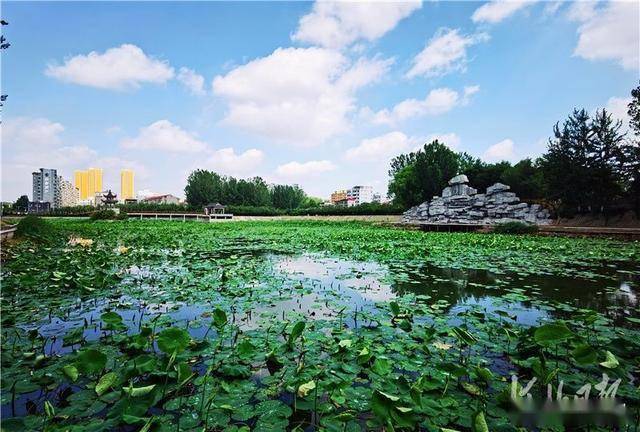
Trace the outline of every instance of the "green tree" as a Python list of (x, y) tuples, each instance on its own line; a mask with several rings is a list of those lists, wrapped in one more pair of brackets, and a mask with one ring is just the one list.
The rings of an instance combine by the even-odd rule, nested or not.
[(631, 90), (631, 95), (632, 97), (630, 102), (628, 105), (628, 114), (630, 118), (630, 126), (636, 137), (640, 136), (640, 84), (639, 86)]
[(16, 211), (25, 212), (28, 210), (28, 206), (29, 200), (27, 195), (21, 195), (16, 201), (13, 206), (13, 207)]
[(393, 196), (396, 203), (407, 207), (419, 204), (430, 199), (435, 195), (439, 195), (444, 187), (446, 187), (448, 180), (455, 176), (458, 172), (460, 156), (436, 139), (418, 151), (407, 155), (401, 155), (391, 161), (391, 168), (389, 172), (392, 177), (389, 186), (389, 193)]
[(590, 118), (586, 110), (576, 110), (565, 121), (561, 128), (558, 122), (554, 127), (554, 138), (550, 139), (547, 152), (542, 159), (542, 165), (545, 181), (546, 194), (547, 198), (560, 201), (564, 208), (579, 209), (588, 207), (589, 183), (587, 161), (587, 150), (593, 134), (590, 124)]
[(640, 217), (640, 85), (631, 91), (632, 98), (628, 106), (629, 123), (631, 136), (625, 147), (625, 178), (628, 186), (627, 193), (631, 198), (633, 202), (636, 215)]
[(623, 170), (625, 158), (624, 143), (624, 134), (620, 133), (621, 123), (612, 119), (611, 115), (604, 110), (598, 111), (593, 119), (584, 109), (574, 111), (562, 125), (557, 124), (554, 128), (554, 138), (550, 140), (548, 150), (540, 162), (543, 172), (547, 198), (560, 201), (563, 210), (594, 211), (606, 211), (613, 199), (619, 196), (623, 189)]
[(502, 174), (499, 181), (512, 187), (511, 190), (516, 193), (518, 197), (524, 200), (540, 199), (544, 197), (544, 179), (542, 171), (537, 161), (526, 158), (513, 165), (508, 167)]
[(189, 175), (185, 189), (185, 194), (187, 202), (191, 207), (201, 207), (213, 202), (222, 201), (222, 178), (217, 174), (213, 172), (199, 169), (194, 171)]
[(608, 208), (613, 200), (623, 194), (624, 186), (624, 170), (625, 152), (624, 141), (625, 135), (621, 132), (622, 122), (613, 119), (610, 113), (603, 109), (596, 112), (591, 124), (593, 135), (592, 139), (589, 143), (587, 164), (590, 174), (591, 187), (590, 192), (592, 206), (604, 210)]
[(305, 196), (305, 197), (300, 205), (300, 208), (309, 208), (318, 207), (322, 205), (324, 201), (322, 198), (317, 197)]
[(300, 207), (306, 196), (303, 190), (297, 185), (274, 185), (271, 189), (271, 198), (273, 206), (280, 209), (294, 209)]

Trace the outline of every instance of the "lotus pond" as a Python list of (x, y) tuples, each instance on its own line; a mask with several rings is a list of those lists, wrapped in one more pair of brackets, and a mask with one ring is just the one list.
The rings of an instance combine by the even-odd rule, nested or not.
[[(45, 241), (23, 240), (10, 243), (2, 251), (2, 429), (21, 431), (234, 431), (325, 430), (329, 431), (394, 430), (454, 431), (569, 430), (638, 430), (640, 398), (640, 243), (605, 240), (463, 233), (424, 233), (358, 223), (328, 222), (236, 222), (213, 224), (154, 221), (90, 221), (51, 220), (55, 234)], [(524, 403), (527, 394), (539, 403), (553, 399), (563, 416), (548, 414), (538, 419)], [(608, 412), (594, 402), (610, 401), (615, 406)], [(586, 409), (573, 399), (593, 401)]]

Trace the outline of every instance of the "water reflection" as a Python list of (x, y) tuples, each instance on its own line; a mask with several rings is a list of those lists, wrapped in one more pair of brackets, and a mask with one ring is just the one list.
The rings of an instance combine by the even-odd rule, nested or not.
[[(638, 272), (627, 268), (605, 265), (590, 269), (594, 277), (580, 278), (546, 275), (497, 274), (484, 270), (469, 270), (437, 267), (424, 263), (386, 265), (374, 262), (355, 261), (310, 254), (296, 255), (256, 254), (240, 257), (255, 264), (247, 273), (252, 279), (235, 281), (233, 298), (224, 300), (231, 309), (229, 315), (233, 324), (247, 331), (271, 323), (271, 319), (296, 320), (341, 319), (344, 325), (352, 327), (370, 324), (370, 317), (379, 313), (378, 304), (408, 294), (415, 295), (423, 302), (434, 306), (454, 319), (460, 313), (473, 308), (492, 314), (499, 310), (513, 316), (515, 322), (525, 325), (533, 325), (551, 316), (562, 316), (562, 312), (549, 306), (555, 302), (602, 312), (623, 326), (625, 317), (638, 312)], [(208, 331), (212, 336), (209, 312), (219, 306), (222, 295), (218, 287), (207, 291), (206, 300), (196, 299), (160, 300), (171, 291), (176, 276), (185, 277), (194, 271), (188, 266), (160, 266), (138, 265), (126, 269), (122, 285), (135, 288), (128, 294), (85, 301), (77, 300), (59, 316), (25, 326), (26, 329), (38, 329), (40, 335), (46, 339), (45, 352), (62, 354), (73, 350), (74, 346), (64, 336), (75, 329), (86, 340), (96, 340), (105, 335), (99, 315), (108, 310), (118, 310), (131, 334), (137, 332), (143, 324), (161, 316), (189, 330), (194, 338), (202, 338)], [(158, 300), (140, 300), (135, 294), (145, 292)], [(203, 278), (208, 276), (194, 272)]]

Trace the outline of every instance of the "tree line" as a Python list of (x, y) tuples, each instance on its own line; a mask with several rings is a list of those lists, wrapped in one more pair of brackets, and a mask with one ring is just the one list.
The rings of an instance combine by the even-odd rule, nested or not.
[(263, 207), (288, 210), (292, 209), (317, 206), (323, 203), (321, 199), (307, 196), (303, 190), (297, 185), (268, 185), (260, 176), (247, 179), (238, 179), (228, 176), (223, 176), (211, 171), (199, 169), (192, 172), (188, 178), (184, 191), (188, 205), (193, 208), (201, 208), (208, 204), (218, 202), (228, 206)]
[(425, 145), (418, 151), (400, 155), (391, 160), (389, 192), (395, 203), (407, 208), (429, 200), (440, 194), (450, 178), (458, 174), (466, 174), (472, 186), (480, 191), (497, 182), (508, 184), (517, 195), (525, 200), (543, 202), (554, 209), (562, 216), (588, 212), (607, 214), (614, 210), (632, 209), (640, 215), (640, 86), (631, 91), (632, 99), (628, 106), (629, 131), (625, 131), (623, 124), (604, 109), (598, 110), (592, 115), (584, 109), (575, 109), (562, 123), (558, 122), (553, 128), (553, 135), (549, 140), (546, 153), (534, 160), (527, 158), (513, 164), (509, 162), (487, 163), (464, 152), (455, 152), (437, 140)]

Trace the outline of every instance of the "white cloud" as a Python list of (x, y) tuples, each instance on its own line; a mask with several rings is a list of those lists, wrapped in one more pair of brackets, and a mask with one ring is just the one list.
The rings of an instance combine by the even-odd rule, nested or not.
[(544, 15), (549, 16), (553, 15), (559, 10), (562, 5), (562, 1), (547, 1), (546, 3), (543, 11)]
[(118, 125), (114, 125), (105, 129), (105, 132), (110, 135), (118, 134), (122, 132), (122, 128)]
[(469, 98), (480, 91), (480, 86), (478, 85), (474, 85), (472, 86), (465, 86), (464, 89), (464, 94), (463, 98), (468, 102)]
[(204, 84), (205, 81), (203, 76), (190, 69), (185, 67), (181, 67), (177, 76), (177, 78), (192, 94), (200, 96), (205, 95)]
[(174, 70), (168, 63), (148, 56), (137, 46), (130, 44), (124, 44), (119, 47), (111, 48), (102, 53), (93, 51), (86, 55), (79, 55), (66, 59), (63, 65), (49, 64), (45, 71), (46, 75), (56, 78), (62, 81), (98, 88), (120, 90), (139, 87), (143, 83), (164, 83), (174, 77)]
[(294, 161), (278, 166), (276, 169), (276, 175), (287, 178), (299, 178), (317, 175), (323, 173), (331, 171), (336, 169), (336, 167), (331, 161), (325, 160), (311, 160), (313, 161), (301, 162)]
[(379, 38), (391, 30), (403, 19), (421, 7), (421, 1), (410, 0), (399, 2), (357, 2), (335, 1), (316, 1), (311, 12), (300, 19), (298, 28), (292, 36), (293, 41), (304, 42), (330, 48), (339, 48), (347, 46), (359, 40), (373, 41)]
[(591, 19), (597, 14), (595, 9), (596, 5), (596, 1), (574, 1), (571, 5), (567, 11), (567, 16), (570, 20), (582, 22)]
[(225, 75), (214, 77), (213, 92), (227, 101), (228, 107), (224, 123), (273, 140), (303, 146), (314, 146), (350, 128), (349, 114), (355, 110), (355, 92), (360, 88), (381, 78), (390, 66), (391, 61), (377, 58), (359, 60), (353, 64), (339, 52), (321, 48), (278, 48), (271, 54), (235, 68)]
[(415, 140), (403, 133), (398, 131), (394, 131), (380, 136), (362, 140), (358, 146), (348, 149), (345, 155), (346, 159), (354, 161), (377, 161), (384, 160), (397, 155), (410, 147)]
[(488, 35), (484, 33), (473, 35), (461, 35), (458, 29), (453, 29), (441, 28), (436, 33), (427, 43), (425, 47), (413, 60), (413, 65), (406, 75), (410, 78), (418, 76), (432, 76), (443, 75), (455, 71), (465, 69), (467, 61), (467, 48), (478, 43), (488, 40)]
[(205, 160), (204, 165), (207, 168), (222, 174), (238, 176), (250, 175), (253, 176), (257, 167), (263, 162), (264, 154), (262, 151), (255, 149), (250, 149), (240, 154), (236, 154), (234, 148), (225, 148), (211, 152), (213, 153)]
[(140, 129), (137, 137), (133, 138), (125, 138), (120, 143), (121, 147), (128, 149), (151, 149), (168, 151), (173, 152), (199, 152), (204, 151), (207, 147), (206, 143), (199, 140), (192, 134), (173, 124), (167, 120), (160, 120)]
[(626, 132), (629, 128), (630, 115), (629, 117), (628, 112), (628, 106), (632, 99), (631, 97), (611, 97), (607, 102), (605, 107), (606, 111), (610, 113), (614, 119), (622, 121), (622, 130)]
[(512, 15), (519, 10), (528, 6), (533, 3), (528, 1), (514, 0), (501, 0), (497, 1), (492, 1), (484, 4), (474, 11), (472, 18), (473, 22), (477, 23), (481, 22), (493, 24), (498, 23)]
[(467, 104), (471, 96), (479, 91), (479, 86), (470, 86), (465, 88), (462, 97), (458, 92), (448, 88), (439, 88), (431, 90), (424, 100), (412, 99), (407, 99), (395, 105), (391, 110), (384, 109), (372, 114), (368, 109), (363, 110), (365, 117), (370, 116), (373, 123), (393, 125), (410, 118), (428, 115), (433, 116), (445, 113), (457, 106)]
[(640, 4), (636, 1), (609, 1), (603, 6), (596, 8), (596, 2), (576, 2), (569, 11), (568, 17), (581, 23), (578, 29), (578, 43), (574, 51), (574, 55), (593, 61), (598, 60), (613, 60), (620, 64), (624, 69), (635, 70), (640, 69), (640, 22), (638, 18), (640, 14)]
[(511, 139), (505, 139), (489, 147), (483, 154), (482, 158), (487, 161), (491, 162), (508, 161), (513, 161), (516, 157), (515, 153), (514, 144)]
[(15, 149), (24, 149), (37, 148), (42, 149), (59, 145), (61, 141), (60, 134), (64, 131), (64, 127), (59, 123), (51, 121), (45, 118), (18, 117), (5, 120), (1, 127), (2, 139), (2, 147), (5, 152), (8, 148)]
[[(459, 136), (455, 133), (447, 133), (443, 134), (438, 133), (434, 134), (430, 134), (424, 142), (426, 143), (430, 143), (436, 140), (453, 150), (457, 150), (459, 148), (461, 141)], [(423, 147), (421, 145), (419, 148)]]
[(136, 172), (136, 178), (146, 178), (148, 171), (144, 165), (125, 158), (102, 156), (95, 150), (83, 144), (67, 144), (63, 133), (65, 129), (63, 125), (45, 118), (18, 117), (8, 119), (2, 123), (2, 142), (3, 146), (2, 169), (2, 200), (15, 200), (19, 195), (26, 194), (31, 196), (32, 186), (31, 172), (40, 168), (53, 168), (58, 170), (58, 175), (62, 175), (67, 180), (73, 181), (73, 171), (85, 167), (96, 166), (104, 169), (104, 185), (117, 190), (119, 183), (119, 170), (123, 168), (133, 168)]

